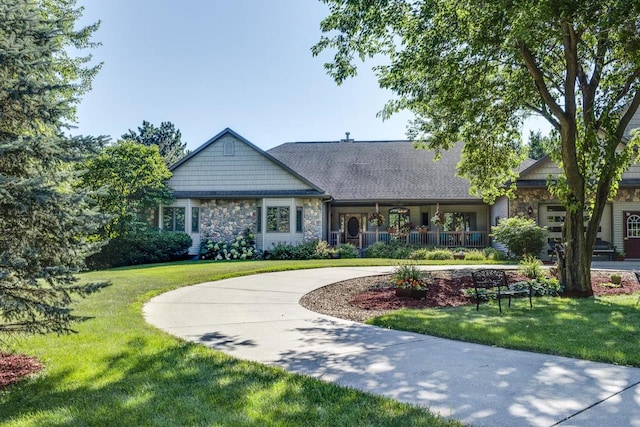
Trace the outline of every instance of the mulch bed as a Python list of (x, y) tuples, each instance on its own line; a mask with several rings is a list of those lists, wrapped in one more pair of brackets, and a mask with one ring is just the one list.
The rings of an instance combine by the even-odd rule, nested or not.
[(43, 367), (38, 361), (31, 357), (25, 355), (4, 353), (0, 352), (0, 390), (16, 382), (26, 376), (39, 372)]
[[(376, 285), (370, 289), (352, 296), (348, 303), (358, 308), (368, 310), (391, 310), (405, 308), (450, 307), (474, 303), (471, 299), (464, 296), (462, 290), (473, 287), (472, 276), (468, 274), (458, 276), (445, 274), (446, 278), (436, 276), (429, 286), (426, 298), (419, 300), (406, 297), (399, 297), (395, 295), (395, 290), (390, 283), (386, 286)], [(632, 272), (620, 272), (621, 278), (621, 287), (601, 286), (611, 281), (611, 272), (592, 271), (592, 287), (594, 295), (598, 296), (605, 295), (611, 295), (628, 294), (640, 291), (640, 286)], [(511, 271), (507, 273), (508, 282), (513, 283), (519, 281), (528, 279), (517, 272)]]

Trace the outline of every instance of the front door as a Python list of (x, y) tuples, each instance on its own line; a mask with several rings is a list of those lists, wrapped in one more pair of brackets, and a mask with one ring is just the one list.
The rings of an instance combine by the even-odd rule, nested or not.
[(627, 258), (640, 258), (640, 212), (633, 211), (631, 212), (624, 212), (624, 223), (625, 227), (624, 236), (624, 251)]
[(346, 215), (345, 238), (345, 242), (349, 243), (359, 248), (360, 246), (361, 219), (361, 215), (357, 214), (351, 215)]

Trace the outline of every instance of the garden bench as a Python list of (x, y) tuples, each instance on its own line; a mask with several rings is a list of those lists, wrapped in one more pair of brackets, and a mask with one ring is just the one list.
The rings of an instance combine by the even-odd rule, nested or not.
[[(593, 256), (606, 256), (609, 261), (613, 261), (615, 256), (617, 252), (617, 248), (610, 243), (610, 242), (598, 239), (594, 245)], [(550, 245), (555, 254), (557, 260), (564, 257), (564, 246), (559, 243), (550, 243)]]
[(613, 246), (610, 242), (598, 239), (594, 246), (593, 255), (598, 256), (602, 255), (607, 256), (608, 260), (613, 261), (617, 251), (615, 246)]
[(524, 295), (528, 294), (531, 310), (532, 308), (532, 288), (530, 284), (527, 289), (513, 289), (509, 287), (507, 280), (506, 274), (504, 270), (486, 269), (472, 272), (475, 294), (477, 305), (477, 311), (479, 311), (479, 307), (482, 295), (488, 291), (492, 291), (496, 292), (499, 306), (499, 310), (501, 314), (501, 300), (504, 296), (508, 298), (508, 305), (510, 308), (511, 302), (511, 298), (520, 295)]

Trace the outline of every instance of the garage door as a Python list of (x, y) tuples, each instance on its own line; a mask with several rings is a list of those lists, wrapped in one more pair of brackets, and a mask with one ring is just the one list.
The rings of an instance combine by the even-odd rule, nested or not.
[[(553, 253), (553, 249), (556, 243), (562, 242), (562, 228), (565, 218), (566, 211), (564, 206), (555, 204), (539, 205), (539, 225), (548, 227), (548, 246), (543, 252), (542, 256), (550, 257)], [(605, 208), (598, 232), (597, 237), (605, 241), (611, 242), (611, 210), (609, 204)]]

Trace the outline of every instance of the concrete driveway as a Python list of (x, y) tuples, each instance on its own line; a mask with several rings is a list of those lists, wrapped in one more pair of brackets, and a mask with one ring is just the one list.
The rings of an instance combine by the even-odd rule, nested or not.
[(178, 289), (154, 298), (144, 306), (144, 315), (148, 322), (174, 335), (224, 352), (239, 358), (282, 367), (288, 370), (422, 406), (472, 425), (503, 426), (640, 426), (640, 369), (623, 367), (541, 354), (509, 350), (410, 333), (388, 330), (334, 318), (309, 311), (297, 303), (303, 295), (321, 286), (356, 277), (388, 273), (391, 267), (356, 267), (287, 271), (222, 280)]

